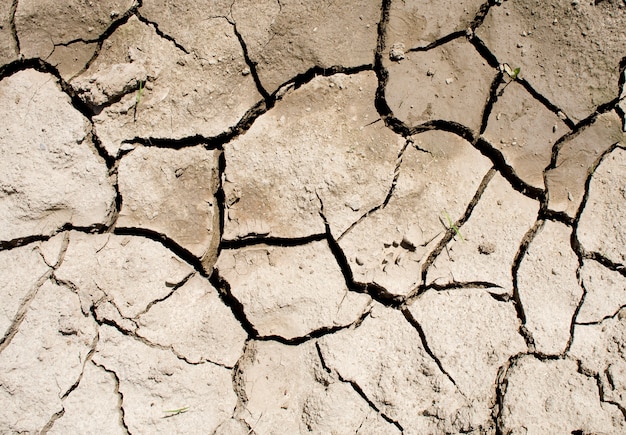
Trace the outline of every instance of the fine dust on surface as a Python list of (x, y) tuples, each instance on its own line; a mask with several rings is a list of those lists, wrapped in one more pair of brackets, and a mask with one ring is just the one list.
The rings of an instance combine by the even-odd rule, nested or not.
[(429, 2), (410, 0), (305, 1), (301, 0), (140, 0), (0, 1), (0, 420), (0, 433), (369, 434), (621, 434), (626, 430), (626, 5), (623, 0), (472, 0)]

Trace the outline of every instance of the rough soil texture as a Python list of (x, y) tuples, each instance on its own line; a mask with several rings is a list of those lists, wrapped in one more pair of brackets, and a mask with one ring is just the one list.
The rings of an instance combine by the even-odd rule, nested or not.
[(583, 1), (485, 0), (427, 2), (412, 0), (305, 1), (301, 0), (138, 0), (69, 1), (0, 0), (0, 297), (0, 433), (369, 434), (625, 434), (626, 428), (626, 3), (622, 0)]

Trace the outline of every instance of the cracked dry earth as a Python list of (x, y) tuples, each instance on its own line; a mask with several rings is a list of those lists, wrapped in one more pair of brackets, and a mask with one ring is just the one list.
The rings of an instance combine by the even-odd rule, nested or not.
[(293, 0), (142, 0), (0, 0), (0, 433), (379, 434), (614, 434), (626, 432), (626, 5), (623, 0), (570, 1), (396, 0), (315, 1)]

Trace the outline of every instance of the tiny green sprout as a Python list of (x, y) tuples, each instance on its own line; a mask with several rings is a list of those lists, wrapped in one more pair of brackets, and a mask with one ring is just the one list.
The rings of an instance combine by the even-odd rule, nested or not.
[(145, 81), (139, 81), (139, 88), (136, 97), (136, 104), (138, 105), (144, 92), (144, 87)]
[(516, 67), (518, 68), (513, 69), (506, 63), (504, 63), (502, 67), (503, 71), (513, 80), (517, 79), (521, 70), (521, 67)]
[(167, 410), (163, 411), (168, 414), (163, 417), (163, 418), (167, 418), (175, 416), (186, 412), (189, 410), (189, 406), (187, 406), (180, 408), (171, 410)]
[(461, 241), (465, 242), (464, 238), (463, 237), (460, 232), (459, 228), (452, 222), (452, 220), (446, 210), (443, 210), (444, 215), (446, 218), (448, 222), (449, 226), (449, 228), (452, 228)]

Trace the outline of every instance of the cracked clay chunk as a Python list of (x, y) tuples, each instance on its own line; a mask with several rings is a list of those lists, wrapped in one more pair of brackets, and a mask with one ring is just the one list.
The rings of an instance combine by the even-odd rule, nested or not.
[(552, 210), (565, 213), (573, 218), (578, 212), (584, 196), (586, 179), (596, 170), (596, 166), (606, 151), (619, 142), (626, 144), (626, 139), (621, 128), (621, 121), (614, 110), (600, 115), (586, 128), (576, 135), (560, 144), (555, 167), (548, 170), (545, 175), (548, 192), (548, 207)]
[(154, 148), (138, 148), (122, 158), (119, 168), (119, 187), (123, 200), (122, 206), (116, 227), (133, 227), (149, 229), (165, 235), (197, 257), (202, 258), (212, 247), (211, 257), (216, 255), (218, 238), (217, 229), (217, 204), (214, 196), (217, 189), (217, 181), (218, 151), (207, 151), (203, 146), (178, 150)]
[(534, 98), (516, 81), (508, 82), (500, 86), (500, 93), (505, 85), (502, 95), (496, 100), (490, 113), (487, 126), (483, 136), (492, 146), (501, 152), (506, 163), (512, 167), (515, 173), (523, 182), (540, 189), (544, 189), (544, 170), (550, 162), (554, 143), (569, 130), (566, 124), (556, 115)]
[(85, 361), (94, 344), (97, 334), (95, 322), (82, 314), (78, 296), (68, 288), (46, 281), (37, 292), (15, 336), (10, 341), (5, 341), (0, 347), (0, 403), (2, 403), (2, 418), (0, 418), (0, 433), (39, 433), (52, 417), (63, 409), (61, 398), (74, 387), (80, 378)]
[(159, 243), (140, 237), (125, 236), (109, 234), (90, 235), (72, 231), (63, 263), (55, 273), (58, 279), (69, 282), (76, 288), (84, 311), (89, 313), (91, 305), (97, 305), (102, 300), (111, 300), (123, 317), (131, 319), (144, 312), (151, 302), (162, 299), (174, 291), (174, 288), (193, 272), (192, 268)]
[[(107, 28), (129, 10), (136, 3), (131, 0), (100, 0), (87, 2), (83, 0), (65, 0), (61, 2), (54, 0), (18, 0), (15, 16), (15, 23), (20, 45), (21, 54), (27, 58), (40, 58), (51, 62), (56, 65), (59, 70), (76, 70), (72, 64), (78, 59), (83, 60), (81, 67), (92, 57), (97, 48), (97, 44), (85, 44), (84, 42), (95, 42)], [(58, 50), (67, 50), (67, 46), (73, 46), (73, 56), (58, 56)]]
[(525, 0), (504, 2), (500, 7), (492, 7), (483, 23), (476, 32), (501, 63), (508, 63), (511, 68), (520, 68), (522, 77), (540, 94), (576, 121), (582, 120), (594, 112), (597, 107), (617, 97), (620, 61), (626, 51), (626, 39), (623, 32), (626, 27), (626, 7), (618, 1), (602, 1)]
[(234, 392), (230, 370), (210, 363), (198, 364), (189, 364), (178, 358), (170, 351), (147, 345), (132, 337), (124, 335), (114, 328), (103, 324), (100, 328), (100, 338), (93, 357), (93, 361), (115, 375), (117, 384), (122, 401), (123, 419), (129, 433), (144, 433), (148, 427), (150, 433), (183, 433), (188, 434), (211, 433), (223, 422), (230, 418), (237, 402), (237, 398)]
[(251, 341), (237, 367), (235, 382), (241, 389), (240, 396), (246, 398), (235, 410), (235, 415), (243, 419), (259, 434), (297, 433), (330, 434), (341, 428), (342, 433), (365, 433), (398, 434), (398, 430), (380, 417), (376, 411), (346, 382), (342, 382), (332, 373), (325, 370), (318, 356), (314, 343), (310, 341), (298, 346), (290, 346), (271, 341)]
[(224, 225), (224, 238), (232, 239), (255, 235), (269, 235), (277, 237), (301, 237), (325, 232), (323, 221), (319, 214), (322, 201), (325, 215), (334, 233), (340, 234), (361, 216), (383, 202), (391, 186), (398, 155), (405, 141), (381, 123), (373, 103), (377, 82), (374, 72), (365, 72), (354, 75), (337, 74), (330, 77), (319, 76), (285, 96), (272, 110), (261, 116), (247, 132), (225, 145), (226, 164), (224, 186), (226, 198), (226, 213)]
[(577, 278), (578, 259), (570, 246), (570, 228), (561, 223), (546, 220), (533, 238), (517, 272), (517, 280), (519, 295), (526, 319), (525, 325), (534, 340), (538, 352), (549, 355), (560, 355), (565, 351), (570, 339), (570, 329), (573, 317), (583, 293)]
[(277, 335), (286, 339), (301, 337), (321, 328), (329, 328), (348, 325), (356, 321), (365, 310), (371, 299), (366, 295), (349, 292), (338, 264), (325, 241), (317, 241), (302, 246), (280, 247), (260, 245), (239, 249), (222, 250), (216, 266), (221, 276), (225, 278), (234, 296), (242, 305), (247, 318), (262, 336)]
[(585, 290), (584, 300), (576, 318), (576, 323), (581, 324), (599, 322), (608, 317), (614, 316), (622, 307), (626, 306), (626, 277), (616, 271), (608, 269), (595, 261), (585, 259), (582, 267), (580, 273), (582, 284)]
[(10, 13), (13, 0), (0, 0), (0, 67), (16, 59), (17, 57), (15, 42), (11, 32)]
[(154, 27), (131, 17), (127, 23), (117, 28), (113, 34), (105, 40), (98, 56), (86, 71), (71, 82), (81, 99), (93, 107), (95, 127), (104, 147), (110, 155), (115, 156), (124, 142), (138, 137), (179, 139), (192, 136), (214, 137), (234, 127), (247, 111), (251, 109), (261, 98), (251, 75), (244, 75), (240, 72), (247, 68), (241, 47), (234, 33), (233, 26), (223, 18), (207, 19), (207, 29), (203, 36), (214, 49), (210, 59), (199, 58), (176, 47), (173, 42), (160, 36)]
[[(614, 263), (626, 266), (626, 149), (618, 147), (608, 154), (597, 167), (591, 178), (587, 200), (582, 211), (577, 229), (577, 234), (578, 239), (585, 250), (596, 252)], [(626, 147), (626, 139), (622, 145)]]
[(454, 223), (462, 216), (491, 165), (490, 161), (463, 139), (453, 134), (440, 131), (430, 131), (413, 136), (414, 144), (409, 146), (403, 156), (398, 181), (388, 204), (363, 219), (339, 240), (354, 275), (354, 279), (359, 282), (375, 282), (393, 294), (406, 295), (421, 281), (422, 266), (448, 228), (446, 213)]
[(221, 301), (216, 289), (205, 279), (196, 274), (168, 298), (151, 306), (149, 310), (137, 319), (138, 327), (136, 334), (154, 343), (171, 348), (186, 360), (195, 364), (206, 361), (231, 367), (234, 366), (241, 354), (247, 335), (228, 307)]
[(588, 434), (620, 434), (625, 430), (624, 417), (616, 406), (601, 401), (599, 388), (594, 378), (580, 373), (576, 362), (568, 359), (554, 360), (539, 360), (532, 356), (524, 356), (514, 362), (506, 374), (506, 384), (499, 421), (500, 433), (561, 434), (583, 433)]
[(626, 406), (626, 357), (623, 344), (626, 339), (626, 310), (623, 308), (611, 318), (606, 319), (600, 323), (587, 325), (576, 325), (573, 342), (570, 351), (570, 355), (580, 360), (581, 369), (595, 377), (604, 395), (604, 401), (618, 404), (623, 410)]
[(441, 284), (476, 281), (488, 282), (499, 288), (498, 293), (512, 294), (512, 280), (511, 269), (521, 241), (529, 229), (534, 225), (539, 209), (539, 202), (531, 199), (514, 190), (511, 185), (497, 172), (490, 181), (471, 214), (470, 218), (458, 229), (464, 240), (455, 238), (449, 242), (446, 249), (441, 251), (428, 271), (427, 283)]
[(519, 321), (512, 303), (501, 302), (494, 299), (489, 293), (493, 289), (465, 288), (445, 291), (428, 291), (417, 300), (408, 309), (422, 328), (432, 351), (439, 359), (442, 365), (455, 381), (458, 388), (472, 402), (471, 419), (475, 428), (481, 425), (486, 428), (491, 420), (491, 404), (494, 394), (494, 387), (499, 369), (511, 356), (526, 351), (526, 345), (522, 336), (518, 333)]
[(392, 1), (389, 13), (389, 20), (385, 37), (388, 45), (401, 42), (408, 48), (423, 47), (445, 36), (458, 31), (464, 31), (468, 28), (483, 4), (485, 0), (440, 0), (436, 2), (426, 2), (418, 0), (404, 0), (402, 1)]
[(116, 389), (115, 377), (90, 361), (86, 364), (79, 383), (77, 387), (63, 402), (64, 413), (54, 424), (48, 433), (54, 435), (62, 435), (79, 432), (83, 433), (120, 435), (127, 434), (121, 423), (122, 416), (118, 403), (119, 399)]
[(328, 0), (312, 2), (307, 0), (235, 0), (232, 9), (232, 16), (246, 45), (250, 59), (255, 64), (262, 85), (269, 94), (273, 93), (283, 84), (315, 67), (322, 69), (338, 66), (348, 68), (373, 64), (377, 41), (377, 30), (380, 17), (381, 2), (376, 0), (334, 1)]
[(70, 98), (60, 91), (53, 76), (26, 69), (0, 81), (0, 117), (3, 121), (0, 127), (0, 228), (0, 240), (10, 240), (36, 235), (50, 235), (67, 223), (83, 227), (106, 224), (114, 206), (115, 192), (109, 179), (105, 163), (98, 155), (91, 142), (88, 121), (71, 105)]
[(454, 433), (471, 431), (472, 425), (468, 402), (450, 379), (442, 372), (437, 364), (424, 348), (420, 335), (399, 311), (375, 304), (371, 314), (357, 328), (343, 330), (319, 339), (320, 349), (327, 367), (336, 373), (340, 378), (357, 386), (370, 401), (387, 417), (412, 433)]
[(476, 132), (480, 128), (483, 110), (489, 96), (489, 91), (495, 72), (468, 41), (458, 39), (424, 52), (411, 52), (406, 54), (406, 60), (388, 65), (389, 79), (385, 89), (385, 98), (395, 117), (412, 127), (434, 120), (444, 120), (458, 123)]

